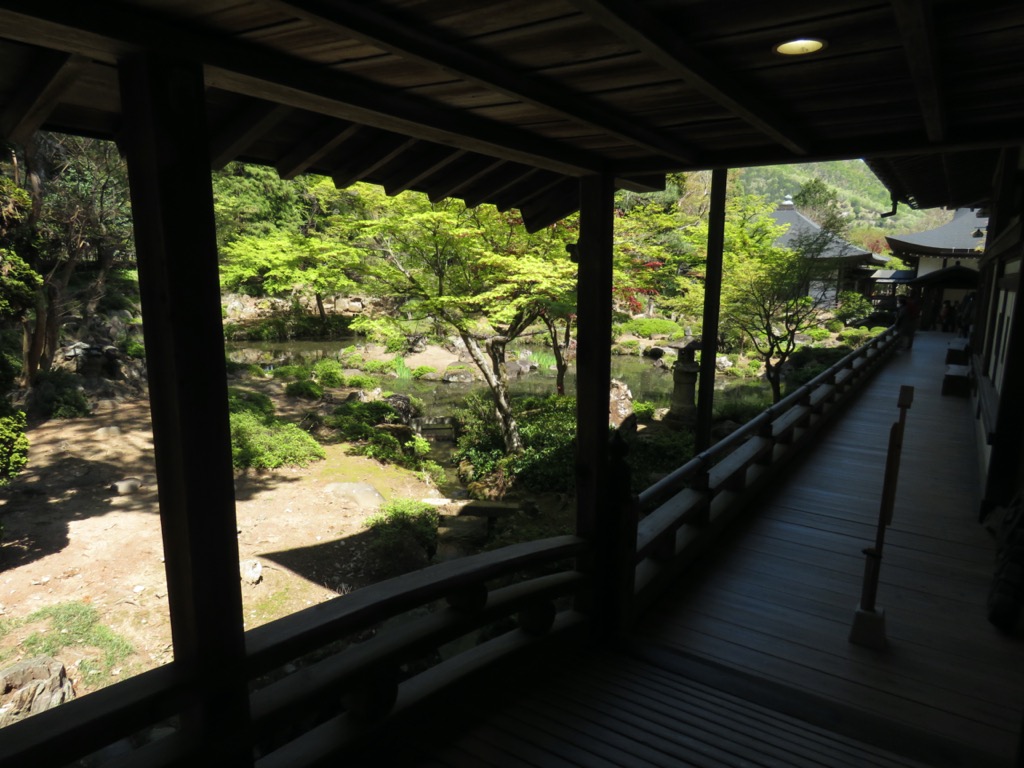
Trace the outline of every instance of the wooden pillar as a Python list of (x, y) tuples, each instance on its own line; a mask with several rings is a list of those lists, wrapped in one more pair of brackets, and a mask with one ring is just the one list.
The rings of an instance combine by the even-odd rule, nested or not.
[(712, 173), (711, 202), (709, 217), (708, 242), (701, 344), (701, 358), (698, 390), (697, 419), (695, 435), (695, 448), (698, 453), (711, 446), (710, 440), (720, 314), (721, 291), (723, 272), (724, 231), (726, 190), (728, 175), (728, 169), (714, 169)]
[(602, 609), (609, 605), (608, 592), (614, 588), (609, 548), (612, 543), (615, 511), (608, 502), (610, 486), (607, 468), (609, 459), (609, 401), (611, 369), (612, 279), (612, 251), (614, 184), (610, 175), (586, 177), (581, 182), (580, 239), (578, 247), (578, 284), (577, 403), (576, 488), (577, 504), (577, 533), (595, 543), (594, 555), (580, 565), (594, 577), (590, 605), (582, 607), (598, 619), (599, 627), (606, 628), (609, 616)]
[(218, 765), (252, 765), (251, 748), (240, 735), (246, 734), (249, 715), (244, 663), (244, 643), (222, 323), (202, 65), (139, 55), (119, 62), (123, 121), (122, 148), (127, 157), (135, 231), (163, 537), (175, 665), (187, 692), (181, 727), (186, 738), (195, 739)]

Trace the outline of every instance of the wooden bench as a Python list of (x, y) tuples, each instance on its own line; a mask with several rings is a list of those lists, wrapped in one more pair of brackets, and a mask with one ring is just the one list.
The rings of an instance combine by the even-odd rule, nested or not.
[(968, 365), (961, 365), (951, 364), (946, 366), (946, 371), (943, 379), (941, 393), (943, 395), (950, 395), (962, 397), (967, 397), (970, 393), (970, 369)]
[(965, 338), (956, 338), (949, 342), (944, 363), (961, 366), (968, 365), (969, 361), (969, 341)]

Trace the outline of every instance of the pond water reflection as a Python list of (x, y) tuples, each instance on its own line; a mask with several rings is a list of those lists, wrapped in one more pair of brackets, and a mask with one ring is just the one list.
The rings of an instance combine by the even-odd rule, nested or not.
[[(357, 342), (356, 338), (329, 342), (317, 341), (270, 342), (229, 342), (227, 346), (228, 358), (235, 362), (261, 365), (267, 368), (288, 364), (309, 364), (326, 357), (336, 358), (345, 349)], [(622, 381), (629, 387), (635, 401), (651, 402), (655, 408), (669, 408), (673, 384), (671, 368), (676, 356), (670, 352), (665, 358), (667, 365), (663, 367), (648, 358), (637, 356), (611, 356), (612, 377)], [(462, 403), (469, 393), (486, 390), (486, 385), (482, 381), (471, 384), (448, 383), (381, 376), (382, 389), (414, 396), (423, 401), (427, 415), (449, 415), (453, 407)], [(555, 393), (555, 372), (542, 370), (510, 380), (511, 394), (549, 395)], [(576, 370), (570, 366), (565, 383), (567, 394), (575, 394)], [(717, 388), (727, 387), (728, 381), (720, 378), (716, 383)]]

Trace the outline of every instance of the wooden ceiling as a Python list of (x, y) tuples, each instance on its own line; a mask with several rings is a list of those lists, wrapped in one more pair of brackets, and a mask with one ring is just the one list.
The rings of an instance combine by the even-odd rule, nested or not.
[[(984, 205), (1000, 150), (1024, 141), (1024, 2), (928, 0), (788, 0), (774, 3), (739, 0), (83, 0), (0, 0), (0, 137), (17, 145), (41, 128), (117, 139), (120, 117), (116, 61), (146, 48), (205, 64), (212, 166), (240, 160), (273, 166), (285, 178), (309, 171), (330, 176), (341, 187), (363, 179), (396, 194), (406, 189), (520, 210), (531, 229), (546, 225), (577, 209), (579, 176), (611, 172), (621, 188), (660, 189), (665, 172), (864, 157), (899, 199), (919, 207)], [(828, 45), (816, 55), (786, 58), (774, 52), (773, 45), (794, 37), (821, 37)]]

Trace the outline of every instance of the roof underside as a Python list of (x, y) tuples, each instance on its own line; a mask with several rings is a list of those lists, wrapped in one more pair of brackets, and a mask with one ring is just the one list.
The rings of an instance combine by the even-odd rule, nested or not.
[[(576, 210), (581, 176), (611, 171), (622, 188), (660, 189), (665, 172), (865, 157), (896, 197), (917, 207), (981, 205), (986, 201), (1001, 148), (1018, 146), (1024, 136), (1024, 4), (1016, 0), (982, 3), (944, 1), (792, 0), (785, 3), (694, 0), (95, 0), (0, 0), (0, 136), (19, 144), (40, 128), (116, 139), (120, 120), (116, 62), (146, 49), (200, 61), (205, 65), (212, 166), (238, 160), (274, 166), (284, 178), (311, 171), (333, 177), (339, 187), (361, 180), (382, 185), (390, 194), (409, 189), (520, 210), (530, 228), (538, 228)], [(825, 38), (827, 49), (810, 57), (782, 58), (771, 47), (791, 37)]]

